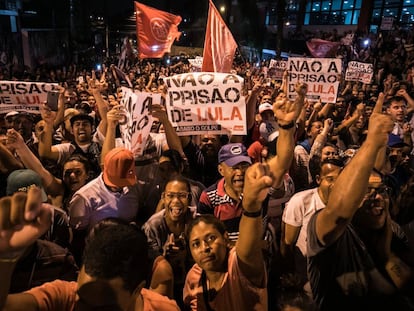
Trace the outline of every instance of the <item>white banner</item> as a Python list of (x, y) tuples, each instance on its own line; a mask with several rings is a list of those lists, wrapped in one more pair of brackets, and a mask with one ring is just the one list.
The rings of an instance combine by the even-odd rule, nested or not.
[(328, 58), (288, 58), (288, 69), (289, 73), (288, 78), (288, 96), (292, 101), (296, 96), (295, 87), (296, 83), (301, 82), (308, 84), (308, 90), (307, 97), (313, 101), (320, 100), (324, 103), (335, 103), (337, 96), (342, 70), (342, 64), (340, 59)]
[(198, 135), (207, 133), (216, 134), (221, 134), (244, 135), (247, 133), (246, 126), (246, 112), (245, 99), (242, 94), (243, 78), (233, 74), (205, 72), (191, 73), (177, 75), (163, 79), (168, 87), (167, 102), (167, 110), (169, 119), (180, 136), (189, 135)]
[(130, 88), (122, 87), (123, 98), (121, 100), (121, 105), (125, 108), (126, 114), (125, 121), (120, 124), (121, 136), (124, 143), (124, 147), (132, 151), (135, 157), (140, 156), (143, 154), (153, 121), (153, 117), (151, 116), (150, 111), (153, 102), (159, 104), (161, 101), (161, 94), (141, 92), (134, 93)]
[(356, 61), (350, 61), (348, 64), (347, 69), (345, 75), (345, 80), (348, 81), (358, 81), (367, 84), (371, 83), (371, 82), (373, 75), (373, 64), (368, 63), (364, 63)]
[(41, 82), (10, 81), (9, 81), (0, 81), (0, 113), (7, 113), (11, 111), (23, 111), (40, 114), (40, 105), (47, 100), (47, 93), (48, 91), (57, 89), (58, 84)]

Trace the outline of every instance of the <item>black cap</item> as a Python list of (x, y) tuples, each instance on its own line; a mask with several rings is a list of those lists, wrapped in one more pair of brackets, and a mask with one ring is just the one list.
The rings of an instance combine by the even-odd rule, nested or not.
[(85, 120), (89, 121), (91, 125), (94, 125), (94, 118), (87, 114), (76, 114), (78, 115), (74, 115), (70, 120), (71, 126), (73, 126), (73, 123), (80, 120)]

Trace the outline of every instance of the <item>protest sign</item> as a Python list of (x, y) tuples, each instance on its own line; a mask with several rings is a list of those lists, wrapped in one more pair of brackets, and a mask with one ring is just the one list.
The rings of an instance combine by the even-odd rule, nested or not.
[(356, 61), (350, 61), (348, 64), (347, 69), (345, 75), (345, 80), (348, 81), (358, 81), (367, 84), (371, 83), (371, 82), (373, 75), (373, 64), (368, 63), (364, 63)]
[(40, 106), (47, 100), (47, 92), (51, 90), (55, 90), (59, 87), (57, 84), (41, 82), (12, 81), (11, 81), (0, 81), (0, 113), (7, 113), (11, 111), (25, 111), (31, 113), (40, 114)]
[(270, 62), (269, 66), (269, 70), (268, 74), (272, 79), (281, 80), (283, 79), (283, 74), (287, 67), (287, 61), (285, 60), (277, 60), (271, 59)]
[(296, 97), (295, 86), (298, 82), (308, 84), (308, 89), (307, 98), (311, 100), (320, 100), (325, 103), (333, 103), (336, 101), (342, 69), (342, 64), (340, 59), (328, 58), (297, 58), (288, 58), (288, 69), (289, 73), (288, 78), (288, 97), (292, 100)]
[(167, 101), (167, 110), (169, 119), (180, 136), (187, 135), (198, 135), (207, 133), (216, 134), (222, 134), (243, 135), (247, 134), (246, 125), (246, 114), (245, 99), (242, 94), (243, 78), (234, 74), (203, 72), (198, 73), (190, 73), (177, 75), (163, 79), (168, 88)]
[(161, 99), (161, 95), (152, 93), (142, 92), (134, 92), (130, 89), (122, 86), (122, 92), (123, 96), (120, 103), (124, 107), (126, 114), (125, 120), (120, 125), (121, 135), (125, 148), (131, 150), (136, 157), (142, 155), (145, 149), (146, 143), (151, 130), (151, 127), (153, 122), (153, 118), (150, 113), (152, 103), (160, 103)]
[(188, 59), (189, 64), (190, 63), (192, 70), (192, 71), (199, 72), (201, 71), (203, 61), (203, 57), (197, 56), (196, 58), (192, 59)]

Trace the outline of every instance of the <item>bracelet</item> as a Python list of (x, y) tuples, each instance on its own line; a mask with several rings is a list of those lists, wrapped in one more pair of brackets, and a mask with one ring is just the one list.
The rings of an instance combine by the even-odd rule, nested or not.
[(243, 215), (247, 217), (254, 218), (256, 218), (262, 216), (262, 211), (261, 209), (257, 211), (253, 212), (250, 212), (243, 209)]
[(282, 126), (279, 122), (278, 124), (279, 128), (285, 129), (285, 130), (293, 128), (295, 126), (295, 122), (293, 121), (290, 122), (290, 123), (283, 125)]

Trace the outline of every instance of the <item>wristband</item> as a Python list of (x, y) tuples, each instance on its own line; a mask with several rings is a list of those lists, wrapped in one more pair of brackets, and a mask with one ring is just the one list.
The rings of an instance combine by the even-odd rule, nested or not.
[(278, 124), (279, 128), (285, 129), (285, 130), (293, 128), (295, 126), (295, 122), (293, 121), (290, 122), (290, 123), (283, 125), (282, 126), (279, 122)]
[(243, 215), (247, 217), (254, 218), (256, 218), (262, 216), (262, 211), (261, 209), (257, 211), (253, 212), (250, 212), (243, 209)]

